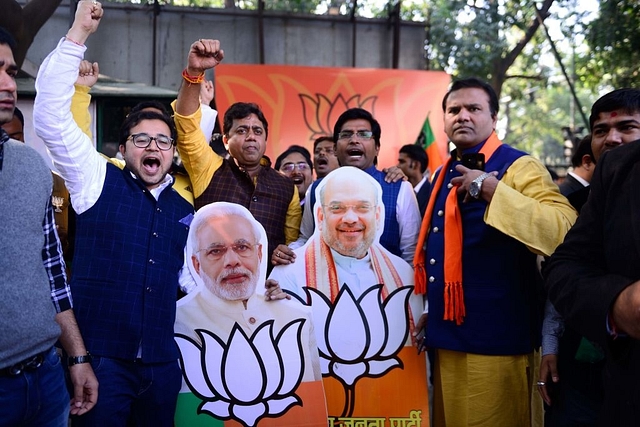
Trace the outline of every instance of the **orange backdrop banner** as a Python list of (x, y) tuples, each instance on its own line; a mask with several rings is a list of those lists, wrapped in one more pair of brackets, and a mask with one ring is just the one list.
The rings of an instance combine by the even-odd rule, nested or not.
[(415, 143), (420, 134), (425, 118), (429, 116), (438, 149), (439, 159), (430, 158), (431, 171), (448, 156), (447, 141), (443, 126), (441, 102), (450, 82), (450, 76), (444, 72), (405, 70), (309, 67), (264, 65), (231, 65), (223, 64), (215, 69), (216, 91), (216, 103), (222, 117), (227, 108), (234, 102), (255, 102), (262, 108), (269, 125), (269, 131), (266, 154), (274, 163), (277, 156), (292, 144), (303, 145), (312, 152), (313, 140), (321, 135), (333, 135), (333, 126), (340, 115), (348, 108), (359, 107), (369, 110), (380, 123), (382, 129), (380, 154), (378, 161), (379, 168), (396, 165), (400, 146)]

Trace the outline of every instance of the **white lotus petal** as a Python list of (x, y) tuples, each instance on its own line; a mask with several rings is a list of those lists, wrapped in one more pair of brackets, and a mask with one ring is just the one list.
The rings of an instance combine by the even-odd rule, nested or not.
[(367, 369), (367, 365), (365, 363), (361, 362), (350, 364), (344, 364), (335, 362), (330, 367), (333, 372), (333, 376), (341, 378), (346, 384), (350, 386), (354, 384), (357, 379), (365, 373)]
[(364, 313), (365, 321), (367, 322), (370, 333), (370, 343), (364, 357), (368, 359), (377, 355), (384, 349), (387, 338), (387, 329), (383, 311), (381, 296), (381, 290), (383, 285), (375, 285), (365, 291), (358, 301)]
[[(262, 398), (266, 381), (266, 374), (260, 358), (256, 350), (250, 342), (243, 331), (236, 324), (233, 328), (229, 340), (228, 347), (223, 359), (222, 368), (225, 383), (231, 396), (233, 401), (250, 402)], [(249, 377), (252, 381), (245, 381)]]
[(207, 380), (212, 388), (213, 392), (220, 396), (225, 400), (229, 400), (229, 396), (223, 383), (222, 374), (220, 367), (222, 364), (223, 356), (226, 349), (226, 344), (218, 337), (209, 331), (205, 330), (197, 330), (203, 344), (202, 351), (202, 363), (207, 376)]
[(404, 345), (409, 334), (408, 302), (412, 288), (411, 286), (406, 286), (395, 290), (388, 296), (384, 303), (384, 311), (388, 326), (388, 339), (387, 344), (381, 354), (382, 357), (389, 357), (396, 354)]
[(331, 359), (327, 358), (320, 354), (319, 358), (321, 373), (323, 376), (327, 376), (330, 374), (329, 365), (331, 363)]
[[(277, 339), (277, 348), (282, 362), (286, 369), (284, 372), (284, 379), (280, 388), (277, 394), (287, 394), (297, 389), (303, 377), (304, 363), (303, 347), (301, 341), (302, 329), (305, 319), (296, 319), (283, 328)], [(265, 397), (270, 397), (273, 393), (265, 393)], [(272, 385), (268, 383), (268, 389)], [(271, 381), (270, 375), (267, 380)]]
[(328, 323), (326, 327), (328, 337), (327, 342), (330, 353), (334, 355), (337, 359), (347, 362), (358, 360), (364, 355), (365, 351), (369, 344), (369, 335), (364, 315), (355, 300), (351, 291), (347, 286), (343, 286), (340, 291), (332, 309), (329, 314)]
[(273, 336), (273, 319), (262, 324), (254, 334), (251, 340), (258, 353), (258, 357), (262, 362), (266, 376), (264, 385), (265, 389), (262, 393), (262, 398), (266, 398), (278, 392), (283, 379), (284, 372), (284, 366), (281, 359), (277, 345)]
[(385, 373), (389, 370), (397, 366), (401, 366), (400, 361), (395, 358), (389, 358), (391, 359), (379, 360), (372, 360), (368, 361), (369, 368), (368, 372), (369, 376), (380, 376)]
[(215, 396), (210, 389), (205, 379), (205, 375), (201, 361), (201, 350), (199, 346), (188, 337), (181, 335), (176, 335), (175, 340), (179, 348), (181, 364), (183, 368), (183, 373), (185, 381), (191, 390), (198, 395), (210, 399)]
[(225, 400), (229, 400), (229, 396), (225, 387), (222, 376), (223, 374), (220, 368), (227, 345), (222, 339), (210, 331), (201, 329), (195, 331), (200, 337), (202, 344), (202, 354), (201, 359), (207, 380), (213, 392)]
[(298, 396), (295, 395), (291, 396), (287, 396), (283, 398), (277, 399), (272, 399), (266, 402), (268, 407), (268, 415), (279, 415), (285, 413), (287, 409), (296, 404), (302, 406), (302, 403)]
[(255, 426), (256, 420), (265, 415), (267, 410), (266, 403), (260, 402), (255, 404), (249, 405), (234, 404), (231, 408), (231, 413), (233, 417), (244, 422), (247, 426)]
[(207, 401), (201, 406), (200, 411), (207, 413), (215, 417), (220, 418), (226, 418), (230, 417), (230, 402), (226, 401), (219, 400), (217, 401)]
[(326, 329), (325, 327), (331, 307), (330, 300), (323, 294), (316, 289), (312, 288), (305, 288), (309, 296), (309, 300), (311, 301), (313, 321), (314, 327), (317, 332), (316, 336), (318, 349), (321, 354), (329, 355), (329, 352), (327, 344)]

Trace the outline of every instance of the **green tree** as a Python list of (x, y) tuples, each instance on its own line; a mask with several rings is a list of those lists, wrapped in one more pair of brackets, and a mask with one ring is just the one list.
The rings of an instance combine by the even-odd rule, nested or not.
[(618, 88), (625, 87), (638, 87), (640, 83), (640, 71), (638, 67), (640, 60), (640, 3), (636, 0), (600, 0), (599, 16), (588, 25), (586, 39), (591, 50), (588, 55), (582, 58), (578, 72), (582, 80), (588, 85), (593, 87), (610, 86)]
[(14, 54), (16, 62), (20, 68), (24, 60), (27, 52), (40, 28), (42, 27), (55, 11), (61, 2), (61, 0), (32, 0), (23, 7), (15, 0), (0, 0), (0, 26), (4, 27), (16, 40), (17, 44), (17, 48)]
[(432, 0), (430, 12), (430, 47), (429, 58), (434, 68), (448, 71), (455, 76), (463, 77), (470, 76), (478, 76), (489, 80), (499, 96), (505, 80), (509, 78), (508, 71), (535, 35), (540, 25), (536, 12), (537, 7), (541, 17), (546, 18), (555, 0), (543, 0), (538, 7), (532, 0), (493, 0), (469, 3), (465, 0)]

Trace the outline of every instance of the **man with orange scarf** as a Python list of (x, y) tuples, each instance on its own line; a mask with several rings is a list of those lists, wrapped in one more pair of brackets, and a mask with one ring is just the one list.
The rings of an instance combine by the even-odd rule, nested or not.
[(421, 230), (414, 261), (417, 292), (426, 292), (428, 300), (428, 320), (425, 338), (427, 347), (436, 350), (434, 381), (434, 425), (528, 426), (531, 422), (531, 398), (534, 348), (539, 345), (542, 308), (538, 296), (539, 288), (536, 255), (550, 255), (561, 242), (576, 218), (576, 213), (552, 181), (547, 170), (538, 160), (501, 142), (495, 132), (499, 106), (496, 94), (490, 85), (476, 78), (454, 81), (443, 101), (445, 131), (456, 148), (447, 163), (437, 172)]

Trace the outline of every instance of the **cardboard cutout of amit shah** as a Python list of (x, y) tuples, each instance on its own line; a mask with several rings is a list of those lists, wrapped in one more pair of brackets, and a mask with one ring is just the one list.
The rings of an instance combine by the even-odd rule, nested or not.
[(176, 426), (327, 426), (327, 413), (310, 308), (295, 300), (267, 301), (263, 293), (266, 274), (267, 240), (264, 229), (243, 206), (220, 202), (205, 206), (195, 214), (188, 237), (187, 252), (188, 265), (198, 285), (195, 290), (178, 302), (175, 329), (183, 376), (183, 385), (179, 395), (175, 421)]
[(425, 354), (419, 354), (413, 342), (414, 324), (423, 312), (423, 297), (413, 292), (413, 268), (407, 263), (378, 244), (384, 222), (384, 207), (381, 187), (374, 179), (360, 169), (344, 166), (335, 170), (325, 177), (316, 189), (316, 204), (314, 208), (316, 227), (314, 234), (304, 246), (295, 250), (295, 263), (276, 267), (269, 277), (279, 282), (280, 286), (311, 305), (329, 414), (329, 426), (429, 426), (428, 392)]

